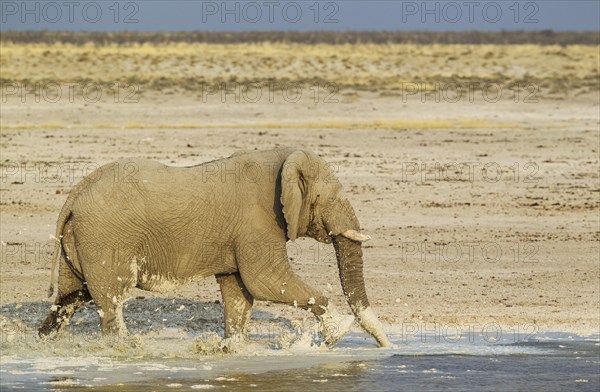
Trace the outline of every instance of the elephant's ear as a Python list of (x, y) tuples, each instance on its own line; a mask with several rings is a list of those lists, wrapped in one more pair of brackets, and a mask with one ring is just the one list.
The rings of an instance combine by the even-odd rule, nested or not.
[(298, 237), (298, 233), (300, 222), (303, 202), (307, 195), (307, 182), (306, 173), (309, 163), (309, 159), (305, 152), (301, 151), (295, 151), (287, 157), (284, 163), (281, 174), (281, 202), (283, 206), (283, 211), (287, 226), (287, 235), (289, 239), (293, 241)]

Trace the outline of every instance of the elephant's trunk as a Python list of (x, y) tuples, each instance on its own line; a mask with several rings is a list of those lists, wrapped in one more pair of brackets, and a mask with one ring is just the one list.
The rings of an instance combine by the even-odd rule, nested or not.
[(352, 240), (341, 235), (333, 235), (332, 240), (336, 253), (343, 291), (350, 306), (356, 317), (363, 329), (375, 338), (381, 347), (389, 347), (391, 344), (386, 335), (381, 324), (371, 309), (369, 303), (366, 292), (363, 271), (363, 267), (362, 250), (360, 242)]

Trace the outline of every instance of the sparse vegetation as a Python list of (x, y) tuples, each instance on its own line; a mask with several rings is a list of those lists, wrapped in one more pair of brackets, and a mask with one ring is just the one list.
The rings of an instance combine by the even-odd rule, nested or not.
[[(434, 90), (453, 84), (453, 88), (465, 90), (474, 85), (497, 84), (507, 90), (522, 89), (532, 85), (537, 96), (552, 95), (564, 96), (599, 91), (598, 44), (594, 44), (593, 34), (575, 33), (474, 33), (449, 34), (444, 40), (438, 33), (324, 33), (288, 33), (275, 40), (273, 33), (223, 34), (211, 33), (60, 33), (36, 32), (16, 33), (4, 32), (0, 43), (2, 51), (0, 78), (2, 84), (76, 83), (78, 88), (89, 83), (99, 84), (110, 91), (116, 84), (136, 86), (141, 92), (152, 90), (167, 93), (182, 90), (204, 93), (222, 83), (252, 83), (280, 90), (292, 83), (322, 87), (325, 94), (329, 88), (377, 91), (386, 94), (399, 94), (406, 90), (407, 84), (418, 84), (421, 89)], [(533, 37), (563, 37), (559, 39), (540, 39), (541, 44), (525, 43), (537, 41)], [(586, 43), (560, 46), (566, 43)]]

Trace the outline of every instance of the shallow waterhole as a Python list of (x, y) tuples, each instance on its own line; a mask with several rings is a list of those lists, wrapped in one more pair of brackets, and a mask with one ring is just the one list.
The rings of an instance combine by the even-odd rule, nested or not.
[(95, 341), (53, 342), (65, 350), (42, 348), (43, 342), (3, 342), (0, 374), (2, 390), (75, 390), (88, 389), (112, 391), (155, 391), (176, 389), (191, 390), (200, 389), (255, 390), (397, 390), (401, 385), (403, 390), (459, 390), (464, 389), (491, 390), (597, 390), (600, 383), (598, 371), (600, 364), (600, 340), (598, 336), (584, 337), (558, 333), (537, 335), (527, 340), (516, 340), (514, 335), (506, 335), (492, 341), (484, 334), (466, 334), (450, 339), (435, 335), (391, 333), (391, 338), (396, 347), (389, 349), (378, 349), (371, 338), (361, 333), (350, 333), (333, 349), (322, 347), (311, 331), (300, 331), (287, 349), (278, 348), (271, 335), (253, 335), (250, 343), (235, 354), (201, 355), (190, 350), (194, 340), (203, 337), (177, 336), (171, 331), (163, 336), (157, 334), (125, 339), (120, 342)]

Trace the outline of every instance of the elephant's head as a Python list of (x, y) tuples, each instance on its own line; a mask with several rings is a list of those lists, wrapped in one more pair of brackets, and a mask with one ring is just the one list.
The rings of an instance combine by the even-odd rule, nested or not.
[(363, 273), (363, 264), (361, 243), (371, 238), (359, 232), (360, 226), (353, 208), (345, 196), (341, 193), (342, 187), (334, 174), (333, 166), (329, 165), (321, 158), (311, 152), (299, 150), (290, 154), (285, 161), (281, 173), (281, 201), (287, 228), (287, 237), (291, 240), (305, 236), (311, 237), (321, 242), (334, 243), (343, 291), (352, 310), (363, 328), (376, 339), (381, 346), (390, 346), (389, 342), (380, 323), (370, 307), (365, 288)]

